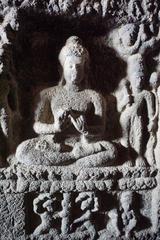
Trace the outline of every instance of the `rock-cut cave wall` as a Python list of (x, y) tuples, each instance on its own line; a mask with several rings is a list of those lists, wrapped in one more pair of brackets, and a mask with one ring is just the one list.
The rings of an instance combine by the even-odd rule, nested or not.
[(17, 240), (30, 239), (98, 239), (102, 240), (117, 239), (160, 239), (160, 182), (159, 178), (160, 158), (160, 11), (160, 4), (158, 0), (25, 0), (0, 0), (0, 239), (13, 239)]

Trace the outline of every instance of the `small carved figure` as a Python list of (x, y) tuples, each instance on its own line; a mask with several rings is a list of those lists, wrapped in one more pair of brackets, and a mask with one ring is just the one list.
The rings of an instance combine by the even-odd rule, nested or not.
[(71, 198), (70, 193), (63, 193), (63, 199), (61, 203), (62, 205), (62, 209), (61, 211), (57, 211), (57, 198), (52, 195), (46, 193), (44, 194), (40, 194), (33, 202), (33, 208), (35, 213), (39, 215), (41, 219), (41, 223), (35, 230), (33, 234), (36, 235), (38, 235), (49, 232), (51, 230), (56, 232), (57, 230), (53, 228), (54, 226), (54, 222), (57, 218), (61, 218), (61, 231), (62, 235), (65, 235), (69, 233), (70, 227), (70, 214), (71, 202)]
[(156, 102), (156, 107), (155, 120), (157, 120), (157, 129), (155, 129), (156, 136), (154, 136), (155, 138), (154, 147), (155, 145), (154, 154), (157, 166), (159, 167), (160, 165), (159, 157), (160, 155), (160, 143), (159, 139), (160, 129), (160, 85), (160, 54), (159, 56), (157, 70), (156, 72), (153, 72), (150, 78), (150, 82), (153, 89), (153, 93), (155, 94)]
[[(143, 89), (145, 75), (144, 66), (144, 62), (143, 58), (148, 54), (148, 52), (157, 47), (160, 40), (160, 28), (155, 26), (151, 23), (145, 24), (144, 23), (138, 24), (129, 23), (119, 28), (118, 31), (113, 31), (110, 36), (113, 41), (110, 41), (115, 49), (118, 51), (122, 58), (127, 59), (128, 67), (128, 79), (122, 80), (122, 83), (120, 83), (120, 89), (123, 95), (123, 99), (118, 99), (118, 107), (121, 114), (120, 121), (122, 128), (122, 135), (121, 144), (127, 148), (128, 154), (128, 160), (125, 165), (132, 166), (134, 162), (130, 160), (131, 152), (132, 148), (136, 152), (138, 156), (136, 160), (136, 165), (141, 166), (145, 165), (145, 161), (144, 156), (146, 156), (147, 160), (150, 165), (153, 165), (154, 161), (153, 148), (155, 144), (155, 137), (156, 121), (154, 103), (155, 98), (154, 93)], [(135, 1), (135, 2), (130, 4), (130, 7), (134, 9), (135, 7), (136, 14), (140, 13), (141, 6), (140, 2)], [(147, 122), (148, 117), (148, 129), (146, 128)], [(146, 112), (143, 110), (146, 109)]]
[(155, 108), (155, 113), (152, 121), (154, 121), (154, 127), (153, 131), (150, 132), (150, 136), (147, 144), (146, 151), (146, 157), (148, 162), (151, 166), (155, 164), (156, 163), (155, 150), (157, 142), (157, 133), (156, 135), (158, 128), (158, 124), (159, 108), (159, 104), (158, 93), (157, 93), (160, 81), (159, 77), (157, 73), (158, 72), (153, 72), (151, 75), (149, 80), (150, 86), (151, 87), (154, 98)]
[(121, 233), (119, 229), (118, 222), (119, 218), (119, 214), (117, 210), (118, 209), (113, 209), (109, 211), (108, 214), (109, 220), (107, 224), (107, 231), (108, 229), (109, 233), (112, 233), (115, 237), (119, 237)]
[[(136, 161), (136, 166), (145, 166), (146, 161), (144, 156), (146, 151), (147, 137), (144, 137), (146, 133), (150, 134), (154, 130), (155, 124), (154, 117), (155, 113), (154, 102), (154, 97), (153, 93), (143, 89), (145, 73), (144, 75), (143, 57), (139, 54), (131, 56), (128, 65), (128, 78), (131, 88), (130, 93), (128, 89), (128, 94), (126, 94), (123, 109), (122, 113), (121, 111), (120, 121), (122, 129), (122, 133), (121, 144), (128, 149), (128, 164), (133, 165), (133, 161), (131, 160), (130, 151), (132, 148), (136, 152), (137, 156)], [(124, 85), (126, 89), (126, 87), (128, 86)], [(131, 93), (132, 90), (132, 95)], [(148, 118), (148, 123), (147, 121)]]
[(62, 78), (58, 86), (49, 88), (44, 90), (40, 93), (40, 100), (35, 115), (34, 131), (41, 136), (25, 141), (19, 145), (16, 152), (16, 156), (19, 162), (30, 165), (31, 164), (54, 165), (66, 165), (75, 162), (79, 165), (90, 167), (115, 164), (114, 163), (117, 153), (115, 146), (111, 143), (105, 140), (104, 141), (106, 119), (105, 118), (106, 105), (103, 96), (95, 91), (89, 89), (88, 82), (89, 54), (82, 44), (80, 39), (77, 37), (70, 37), (66, 42), (59, 55), (59, 60), (62, 67)]
[(121, 215), (123, 227), (123, 229), (125, 233), (125, 237), (129, 240), (132, 233), (132, 232), (136, 226), (137, 222), (136, 216), (134, 211), (132, 210), (133, 200), (133, 193), (129, 191), (125, 191), (127, 192), (122, 192), (120, 199), (121, 208), (122, 213)]
[(90, 239), (92, 240), (97, 239), (97, 233), (95, 227), (92, 222), (92, 216), (93, 212), (97, 212), (99, 209), (98, 199), (95, 195), (95, 193), (91, 192), (81, 192), (76, 199), (76, 203), (81, 202), (81, 210), (84, 212), (82, 216), (74, 220), (72, 226), (73, 224), (82, 223), (81, 229), (83, 227), (88, 230), (89, 233), (91, 238)]
[(33, 235), (37, 236), (38, 235), (45, 233), (48, 233), (50, 229), (52, 229), (54, 225), (53, 222), (55, 219), (60, 217), (60, 213), (56, 211), (56, 207), (55, 207), (57, 199), (52, 197), (50, 194), (46, 193), (42, 194), (41, 194), (36, 198), (34, 199), (33, 204), (33, 209), (35, 213), (39, 215), (41, 219), (41, 223), (34, 231)]
[(113, 40), (113, 46), (119, 52), (121, 56), (125, 57), (129, 57), (133, 55), (138, 53), (144, 55), (148, 51), (152, 50), (160, 40), (160, 29), (154, 29), (154, 31), (149, 28), (153, 28), (153, 27), (149, 25), (145, 25), (144, 23), (138, 24), (129, 23), (129, 24), (124, 25), (117, 30), (119, 31), (113, 31), (112, 35), (111, 33), (111, 37)]

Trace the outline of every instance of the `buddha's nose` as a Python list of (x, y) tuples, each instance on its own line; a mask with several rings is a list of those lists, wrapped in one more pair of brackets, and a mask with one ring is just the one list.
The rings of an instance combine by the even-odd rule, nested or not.
[(76, 75), (78, 70), (76, 66), (75, 65), (72, 69), (72, 74), (75, 75)]
[(77, 68), (75, 64), (72, 66), (72, 70), (76, 70)]

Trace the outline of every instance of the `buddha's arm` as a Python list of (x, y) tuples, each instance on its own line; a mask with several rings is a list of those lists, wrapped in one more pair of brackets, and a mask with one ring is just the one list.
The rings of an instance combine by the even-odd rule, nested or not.
[(58, 126), (53, 122), (54, 123), (50, 123), (51, 121), (51, 115), (52, 115), (50, 107), (50, 102), (48, 98), (46, 97), (41, 97), (41, 98), (38, 104), (35, 114), (35, 122), (33, 126), (34, 130), (37, 134), (48, 134), (55, 133), (59, 131)]
[(95, 109), (94, 113), (97, 119), (96, 123), (93, 124), (95, 125), (88, 126), (88, 129), (87, 129), (89, 133), (90, 134), (94, 133), (96, 135), (100, 135), (100, 136), (104, 134), (105, 128), (106, 109), (106, 105), (105, 100), (100, 94), (93, 94), (92, 99), (92, 100), (94, 107), (94, 111)]
[(9, 137), (11, 132), (10, 125), (10, 115), (9, 108), (5, 102), (2, 107), (0, 105), (0, 123), (2, 131), (5, 137)]

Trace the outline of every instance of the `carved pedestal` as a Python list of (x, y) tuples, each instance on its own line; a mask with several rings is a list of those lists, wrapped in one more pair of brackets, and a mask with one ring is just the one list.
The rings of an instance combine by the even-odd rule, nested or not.
[(160, 174), (156, 168), (116, 168), (116, 167), (88, 169), (78, 169), (74, 170), (68, 167), (32, 167), (16, 166), (1, 171), (0, 176), (1, 202), (0, 207), (1, 211), (0, 218), (0, 227), (1, 239), (97, 239), (159, 239), (159, 218), (160, 190), (157, 182)]

